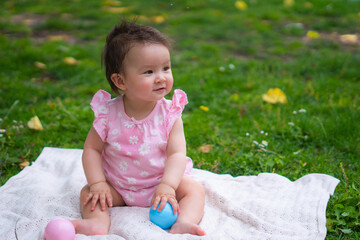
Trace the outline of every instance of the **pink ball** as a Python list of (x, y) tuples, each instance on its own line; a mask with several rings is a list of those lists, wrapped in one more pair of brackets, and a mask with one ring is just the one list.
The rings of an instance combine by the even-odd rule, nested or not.
[(73, 225), (69, 220), (62, 218), (58, 218), (54, 219), (48, 223), (45, 229), (44, 238), (47, 240), (73, 240), (75, 237), (75, 229)]

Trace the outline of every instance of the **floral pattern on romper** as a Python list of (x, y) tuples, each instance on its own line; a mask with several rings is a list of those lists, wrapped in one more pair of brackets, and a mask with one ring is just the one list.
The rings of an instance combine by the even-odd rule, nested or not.
[[(141, 120), (137, 120), (128, 116), (125, 112), (122, 95), (112, 99), (109, 93), (99, 90), (94, 96), (91, 103), (91, 107), (95, 115), (93, 126), (100, 137), (105, 144), (102, 155), (104, 172), (108, 182), (120, 193), (127, 205), (134, 206), (148, 207), (158, 184), (160, 183), (163, 174), (166, 158), (166, 149), (168, 138), (174, 123), (180, 117), (185, 106), (188, 103), (186, 94), (181, 90), (175, 90), (171, 101), (164, 98), (158, 101), (152, 112), (145, 118)], [(189, 175), (193, 166), (191, 158), (187, 158), (187, 162), (185, 174)]]

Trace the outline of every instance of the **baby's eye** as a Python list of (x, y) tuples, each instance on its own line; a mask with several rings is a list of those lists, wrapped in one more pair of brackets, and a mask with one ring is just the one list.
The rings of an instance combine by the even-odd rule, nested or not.
[(147, 70), (149, 71), (145, 71), (144, 74), (152, 74), (154, 72), (151, 70)]
[(163, 68), (163, 71), (167, 71), (171, 68), (168, 66), (167, 66)]

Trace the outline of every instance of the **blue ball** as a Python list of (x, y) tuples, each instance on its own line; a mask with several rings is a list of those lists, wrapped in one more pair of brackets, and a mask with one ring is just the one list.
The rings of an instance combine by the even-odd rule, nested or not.
[(151, 206), (149, 214), (150, 221), (163, 229), (168, 229), (176, 222), (178, 215), (179, 214), (174, 215), (172, 206), (167, 202), (164, 208), (160, 213), (158, 210), (160, 203), (155, 211)]

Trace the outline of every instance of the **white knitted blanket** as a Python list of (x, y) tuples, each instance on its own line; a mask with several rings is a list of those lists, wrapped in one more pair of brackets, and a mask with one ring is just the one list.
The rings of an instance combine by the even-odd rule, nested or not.
[[(131, 240), (168, 239), (217, 239), (249, 239), (253, 240), (274, 239), (278, 240), (285, 239), (324, 239), (326, 235), (326, 208), (329, 197), (334, 191), (339, 181), (331, 176), (320, 174), (309, 174), (293, 182), (277, 174), (263, 173), (256, 176), (247, 176), (233, 177), (229, 175), (220, 175), (202, 170), (194, 169), (194, 177), (203, 184), (206, 190), (206, 201), (205, 212), (200, 225), (208, 234), (203, 237), (184, 235), (172, 235), (151, 223), (148, 216), (149, 208), (127, 207), (116, 207), (111, 209), (111, 217), (112, 223), (109, 236), (86, 236), (77, 234), (75, 239), (92, 239), (113, 240), (127, 239)], [(52, 218), (61, 217), (72, 219), (81, 219), (80, 210), (79, 192), (86, 182), (81, 161), (82, 150), (74, 149), (44, 148), (40, 156), (31, 166), (26, 168), (0, 188), (0, 239), (42, 239), (45, 226)]]

